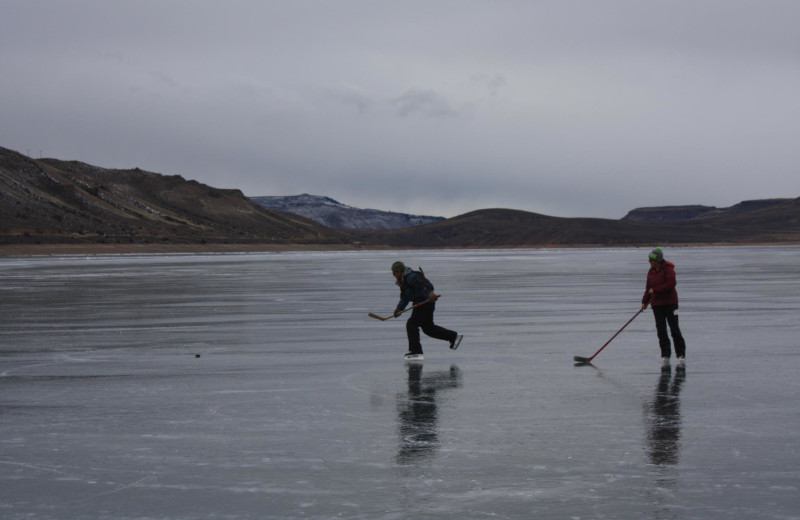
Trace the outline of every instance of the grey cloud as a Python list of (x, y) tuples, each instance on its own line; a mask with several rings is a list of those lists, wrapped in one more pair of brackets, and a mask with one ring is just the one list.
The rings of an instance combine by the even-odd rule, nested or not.
[(369, 112), (373, 102), (372, 96), (364, 90), (354, 85), (344, 85), (344, 86), (325, 88), (325, 92), (336, 101), (346, 106), (354, 107), (359, 114), (365, 114)]
[(397, 108), (397, 114), (404, 117), (417, 114), (422, 116), (436, 118), (443, 118), (458, 117), (458, 112), (451, 107), (447, 99), (443, 96), (431, 90), (419, 90), (413, 89), (392, 100), (393, 105)]
[(491, 97), (496, 97), (499, 93), (501, 88), (507, 84), (506, 78), (501, 74), (492, 74), (478, 73), (471, 76), (471, 80), (477, 84), (480, 85), (486, 89)]
[[(800, 131), (800, 77), (795, 53), (800, 46), (799, 1), (708, 0), (655, 3), (638, 0), (555, 0), (480, 2), (459, 0), (388, 2), (285, 0), (170, 0), (46, 2), (5, 2), (0, 10), (0, 99), (4, 100), (0, 137), (1, 146), (111, 167), (139, 167), (224, 187), (239, 187), (248, 195), (321, 194), (355, 206), (452, 215), (489, 206), (504, 206), (564, 216), (621, 216), (634, 206), (693, 203), (725, 206), (746, 198), (800, 196), (800, 155), (795, 140)], [(426, 187), (410, 197), (405, 188), (410, 184)]]

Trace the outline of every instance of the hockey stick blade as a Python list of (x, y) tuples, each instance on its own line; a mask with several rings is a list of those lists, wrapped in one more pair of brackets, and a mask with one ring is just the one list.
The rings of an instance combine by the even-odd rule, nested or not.
[(383, 317), (373, 313), (369, 313), (368, 316), (372, 318), (379, 319), (377, 320), (385, 321), (394, 316), (391, 316)]
[(574, 356), (573, 360), (577, 363), (580, 364), (588, 364), (592, 361), (590, 360), (592, 359), (579, 356)]

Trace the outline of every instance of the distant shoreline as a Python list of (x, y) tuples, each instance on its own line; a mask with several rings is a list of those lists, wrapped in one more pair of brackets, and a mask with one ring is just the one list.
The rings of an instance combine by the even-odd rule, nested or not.
[(171, 244), (8, 244), (0, 246), (0, 256), (38, 256), (144, 254), (216, 253), (276, 252), (313, 251), (339, 251), (358, 250), (362, 248), (342, 244), (331, 245), (321, 244)]
[[(606, 245), (554, 245), (550, 244), (538, 245), (495, 247), (468, 247), (460, 248), (368, 246), (341, 244), (6, 244), (0, 246), (0, 257), (17, 256), (50, 256), (95, 255), (150, 254), (191, 254), (214, 253), (245, 253), (268, 252), (339, 251), (425, 250), (490, 249), (555, 249), (626, 248), (649, 247), (654, 244)], [(703, 243), (655, 244), (671, 248), (702, 247), (735, 247), (758, 246), (771, 247), (800, 245), (800, 242), (740, 242), (736, 243)]]

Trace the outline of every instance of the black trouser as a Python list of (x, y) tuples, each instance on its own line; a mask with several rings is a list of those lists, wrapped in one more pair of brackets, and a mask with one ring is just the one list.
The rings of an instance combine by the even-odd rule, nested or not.
[(679, 327), (678, 310), (678, 304), (672, 304), (668, 305), (652, 306), (653, 313), (655, 318), (657, 334), (662, 357), (670, 357), (671, 353), (671, 344), (667, 330), (667, 324), (674, 342), (675, 353), (677, 357), (684, 357), (686, 348), (685, 342)]
[(433, 338), (452, 342), (456, 338), (457, 333), (434, 324), (433, 317), (436, 303), (432, 302), (413, 309), (411, 316), (407, 321), (406, 326), (409, 345), (409, 351), (414, 354), (422, 354), (423, 352), (420, 340), (419, 328), (427, 335)]

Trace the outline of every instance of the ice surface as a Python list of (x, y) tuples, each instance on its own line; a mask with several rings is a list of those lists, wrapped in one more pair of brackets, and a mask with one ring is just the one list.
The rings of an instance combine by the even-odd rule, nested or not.
[[(686, 371), (661, 367), (652, 316), (644, 312), (588, 366), (574, 367), (573, 355), (590, 356), (638, 310), (647, 268), (646, 249), (602, 249), (29, 257), (0, 258), (0, 519), (405, 519), (409, 518), (662, 519), (800, 519), (800, 348), (800, 247), (738, 247), (734, 248), (665, 248), (667, 258), (677, 263), (682, 327), (688, 346)], [(366, 313), (389, 314), (399, 298), (388, 267), (397, 259), (423, 267), (443, 296), (437, 305), (436, 322), (466, 335), (458, 351), (423, 336), (424, 363), (405, 364), (405, 318), (380, 322)]]

